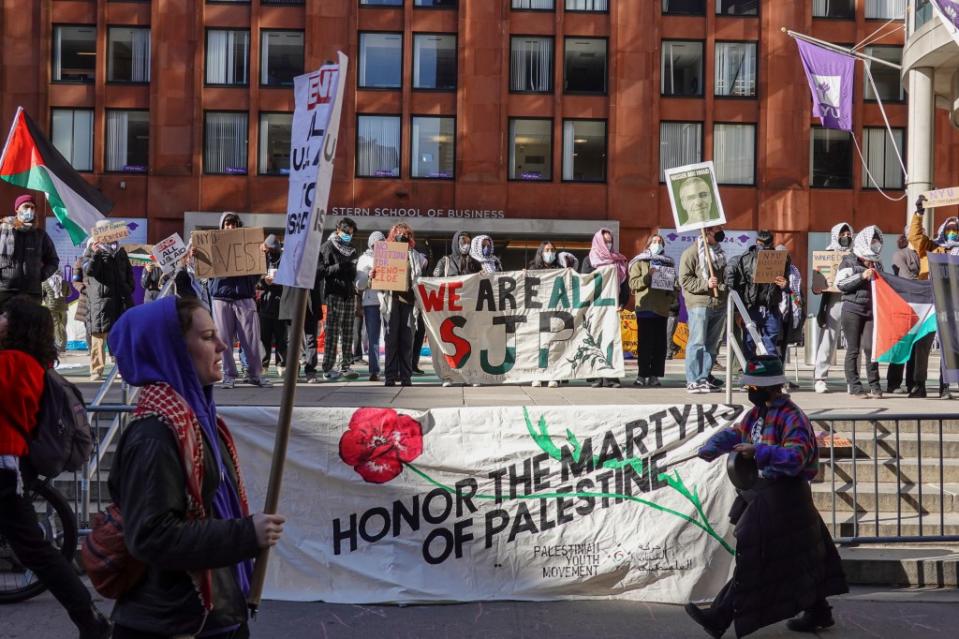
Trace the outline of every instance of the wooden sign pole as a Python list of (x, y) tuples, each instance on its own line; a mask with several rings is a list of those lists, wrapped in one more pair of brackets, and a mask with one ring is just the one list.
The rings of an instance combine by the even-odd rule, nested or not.
[[(705, 228), (701, 228), (701, 235), (704, 245), (704, 253), (709, 270), (710, 278), (715, 277), (714, 269), (710, 255), (708, 240), (705, 230)], [(719, 295), (718, 288), (710, 288), (710, 292), (713, 298), (718, 298)]]

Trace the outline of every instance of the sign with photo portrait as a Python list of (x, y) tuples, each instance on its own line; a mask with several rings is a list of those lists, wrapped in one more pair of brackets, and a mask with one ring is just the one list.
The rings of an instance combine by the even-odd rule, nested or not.
[(665, 178), (677, 232), (682, 232), (701, 229), (725, 224), (726, 220), (716, 181), (713, 163), (709, 161), (665, 170)]

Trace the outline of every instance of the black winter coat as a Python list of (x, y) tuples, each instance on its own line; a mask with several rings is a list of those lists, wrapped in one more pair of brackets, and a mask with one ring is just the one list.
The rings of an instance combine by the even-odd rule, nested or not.
[[(777, 284), (755, 284), (754, 279), (759, 249), (754, 245), (726, 268), (725, 279), (727, 287), (738, 292), (748, 310), (760, 307), (778, 311), (783, 292)], [(791, 260), (787, 258), (783, 275), (788, 284)]]
[[(868, 318), (872, 318), (872, 292), (871, 281), (862, 279), (862, 274), (867, 268), (855, 255), (849, 254), (844, 257), (837, 270), (836, 283), (837, 288), (842, 292), (842, 312), (855, 314)], [(879, 262), (870, 264), (872, 268), (882, 271), (882, 266)]]
[(131, 265), (124, 249), (118, 248), (116, 252), (98, 251), (85, 253), (83, 260), (84, 279), (89, 300), (89, 308), (88, 321), (91, 333), (108, 333), (121, 314), (133, 306), (133, 293), (135, 286)]
[[(205, 617), (201, 603), (187, 571), (213, 568), (213, 609), (202, 628), (208, 631), (244, 623), (247, 618), (247, 604), (236, 579), (235, 564), (258, 555), (259, 549), (251, 517), (229, 520), (211, 518), (187, 523), (185, 519), (187, 508), (183, 466), (170, 428), (153, 416), (131, 424), (122, 437), (110, 472), (109, 489), (123, 516), (125, 542), (132, 555), (148, 565), (145, 579), (117, 601), (113, 613), (114, 622), (125, 627), (164, 636), (197, 634)], [(202, 489), (204, 505), (208, 513), (213, 513), (213, 498), (220, 482), (215, 463), (204, 433), (204, 475)], [(220, 450), (230, 476), (235, 482), (235, 473), (228, 450), (221, 442)]]
[(355, 280), (358, 255), (355, 251), (351, 256), (346, 256), (333, 246), (333, 239), (329, 239), (321, 245), (317, 271), (317, 276), (322, 277), (325, 282), (324, 295), (328, 297), (333, 296), (345, 299), (351, 299), (356, 295)]
[(0, 292), (13, 292), (26, 294), (38, 297), (42, 295), (42, 283), (59, 269), (59, 258), (49, 235), (42, 229), (35, 228), (30, 230), (14, 230), (14, 250), (9, 268), (0, 268)]
[[(271, 319), (278, 319), (279, 317), (281, 300), (284, 288), (283, 286), (276, 284), (268, 284), (263, 276), (257, 283), (256, 288), (259, 293), (257, 305), (258, 311), (261, 317)], [(280, 261), (280, 253), (273, 257), (272, 254), (267, 256), (267, 269), (278, 269)]]
[(162, 270), (158, 267), (154, 267), (151, 271), (144, 266), (141, 276), (141, 286), (144, 291), (144, 302), (157, 300), (161, 289), (161, 284)]
[[(311, 322), (315, 324), (323, 319), (322, 307), (324, 302), (324, 279), (317, 270), (313, 289), (308, 292), (306, 320), (305, 325), (309, 326)], [(294, 294), (297, 289), (292, 287), (283, 287), (278, 310), (278, 319), (284, 321), (292, 321), (294, 313)]]

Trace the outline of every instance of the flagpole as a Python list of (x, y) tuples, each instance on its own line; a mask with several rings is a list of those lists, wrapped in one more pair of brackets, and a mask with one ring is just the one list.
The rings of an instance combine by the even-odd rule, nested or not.
[(802, 40), (828, 49), (833, 51), (854, 57), (863, 60), (868, 60), (901, 71), (902, 66), (864, 53), (840, 46), (835, 44), (782, 27), (781, 31), (794, 38)]

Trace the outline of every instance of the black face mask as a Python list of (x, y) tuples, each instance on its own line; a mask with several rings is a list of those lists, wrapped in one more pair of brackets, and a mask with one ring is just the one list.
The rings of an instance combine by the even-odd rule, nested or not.
[(395, 239), (396, 242), (403, 243), (408, 243), (408, 237), (404, 235), (398, 235)]
[(717, 243), (719, 243), (723, 242), (725, 238), (725, 234), (723, 230), (719, 230), (714, 233), (714, 238)]
[(748, 394), (748, 398), (751, 403), (758, 407), (764, 407), (771, 398), (772, 395), (768, 387), (761, 387), (754, 390), (749, 390)]
[(843, 237), (838, 240), (840, 241), (839, 242), (840, 246), (844, 248), (848, 248), (852, 243), (852, 238), (850, 237)]

